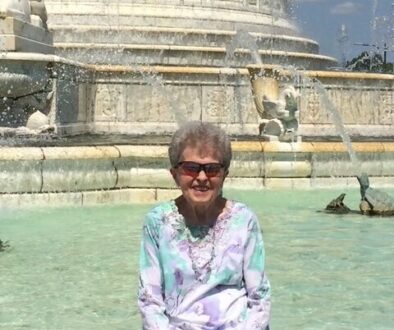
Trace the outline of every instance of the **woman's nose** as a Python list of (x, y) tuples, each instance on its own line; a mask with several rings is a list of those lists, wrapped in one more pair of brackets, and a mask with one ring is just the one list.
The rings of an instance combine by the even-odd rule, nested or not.
[(200, 181), (204, 181), (208, 180), (208, 178), (204, 170), (202, 169), (201, 169), (196, 178), (196, 179)]

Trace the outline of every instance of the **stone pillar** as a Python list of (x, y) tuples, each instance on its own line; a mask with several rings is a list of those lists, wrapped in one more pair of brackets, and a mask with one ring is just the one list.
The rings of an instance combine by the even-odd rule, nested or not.
[(53, 43), (52, 34), (48, 31), (46, 23), (46, 12), (43, 0), (14, 0), (2, 0), (0, 6), (0, 51), (15, 52), (21, 52), (49, 54), (53, 54)]

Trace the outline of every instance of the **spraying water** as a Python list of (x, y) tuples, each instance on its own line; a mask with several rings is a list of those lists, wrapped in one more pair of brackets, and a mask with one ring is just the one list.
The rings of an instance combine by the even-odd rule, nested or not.
[(337, 108), (330, 98), (324, 86), (320, 81), (316, 79), (312, 79), (306, 75), (301, 71), (293, 67), (286, 67), (290, 72), (293, 77), (296, 77), (297, 81), (303, 81), (305, 85), (309, 85), (316, 90), (320, 98), (322, 104), (328, 113), (334, 125), (337, 132), (340, 136), (346, 148), (350, 158), (352, 164), (356, 167), (359, 162), (355, 153), (353, 149), (350, 137), (346, 130), (342, 120), (342, 118)]
[[(296, 79), (300, 79), (297, 77), (302, 77), (303, 81), (313, 87), (317, 92), (325, 109), (327, 110), (331, 118), (337, 132), (340, 136), (346, 148), (354, 168), (356, 168), (359, 162), (352, 147), (350, 136), (346, 131), (340, 114), (337, 108), (331, 100), (324, 87), (320, 81), (310, 78), (294, 67), (286, 67), (282, 66), (282, 70), (286, 69), (290, 71), (292, 76)], [(252, 58), (255, 59), (256, 64), (263, 64), (258, 53), (258, 49), (254, 38), (248, 33), (244, 31), (241, 31), (236, 34), (227, 50), (227, 54), (231, 57), (234, 52), (236, 47), (249, 48), (252, 54)]]
[(245, 50), (250, 52), (252, 58), (252, 62), (259, 65), (263, 64), (259, 53), (258, 48), (255, 37), (254, 37), (248, 32), (244, 30), (238, 30), (231, 40), (230, 44), (226, 44), (226, 55), (225, 62), (227, 63), (231, 61), (234, 57), (237, 50)]
[(164, 80), (162, 76), (156, 73), (152, 72), (144, 72), (140, 71), (141, 75), (142, 73), (143, 80), (146, 84), (152, 86), (153, 99), (156, 104), (155, 108), (160, 109), (161, 106), (164, 106), (159, 102), (166, 102), (165, 106), (169, 107), (172, 114), (174, 114), (175, 119), (178, 124), (179, 125), (187, 121), (187, 113), (184, 113), (179, 107), (179, 99), (181, 96), (177, 93), (169, 93)]
[(351, 140), (349, 135), (346, 131), (340, 114), (338, 110), (329, 97), (326, 90), (322, 84), (319, 80), (313, 79), (308, 78), (312, 85), (318, 93), (320, 97), (323, 104), (330, 115), (334, 125), (344, 144), (347, 149), (348, 153), (353, 164), (357, 164), (358, 160), (354, 151), (352, 147)]

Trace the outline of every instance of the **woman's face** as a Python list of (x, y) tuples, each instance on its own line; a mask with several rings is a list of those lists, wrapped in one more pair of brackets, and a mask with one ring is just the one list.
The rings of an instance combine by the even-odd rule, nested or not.
[[(205, 148), (202, 153), (202, 148), (194, 147), (186, 147), (183, 152), (180, 161), (181, 165), (176, 168), (171, 169), (171, 173), (174, 179), (180, 188), (184, 197), (191, 206), (196, 207), (208, 207), (214, 203), (221, 191), (224, 180), (227, 174), (225, 169), (219, 165), (222, 161), (211, 148)], [(198, 164), (211, 164), (204, 168), (205, 171), (198, 167)], [(196, 168), (198, 170), (193, 172)]]

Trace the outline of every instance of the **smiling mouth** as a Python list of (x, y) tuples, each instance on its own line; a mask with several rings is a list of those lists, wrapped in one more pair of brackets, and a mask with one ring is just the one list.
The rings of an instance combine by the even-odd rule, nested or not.
[(209, 187), (205, 186), (196, 186), (192, 187), (193, 189), (201, 192), (204, 192), (209, 190)]

